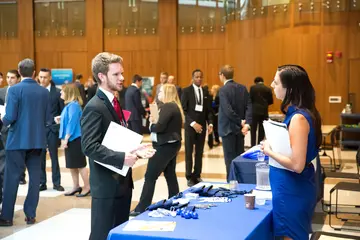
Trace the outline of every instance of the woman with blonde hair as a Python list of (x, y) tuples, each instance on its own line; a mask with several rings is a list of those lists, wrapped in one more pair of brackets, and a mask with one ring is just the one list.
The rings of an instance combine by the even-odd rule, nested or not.
[(213, 123), (213, 132), (209, 134), (208, 139), (208, 144), (211, 149), (214, 145), (213, 140), (213, 136), (215, 136), (215, 146), (217, 146), (221, 143), (220, 142), (218, 131), (218, 122), (219, 102), (219, 89), (220, 89), (219, 85), (213, 85), (211, 88), (210, 92), (211, 100), (211, 107), (213, 111), (213, 118), (214, 116)]
[(165, 84), (160, 87), (158, 96), (159, 100), (163, 103), (159, 111), (159, 116), (157, 122), (152, 115), (150, 118), (150, 129), (153, 146), (156, 151), (153, 157), (149, 159), (145, 176), (145, 181), (139, 203), (130, 215), (135, 216), (145, 211), (147, 207), (151, 204), (155, 188), (156, 181), (163, 171), (168, 187), (168, 192), (169, 198), (179, 193), (179, 188), (175, 169), (176, 167), (176, 158), (181, 146), (181, 130), (184, 119), (184, 115), (175, 85), (171, 84)]
[[(75, 84), (67, 84), (61, 92), (61, 98), (64, 100), (65, 106), (61, 114), (60, 121), (60, 126), (59, 137), (62, 141), (62, 146), (65, 150), (66, 168), (69, 168), (70, 170), (73, 181), (73, 189), (69, 192), (65, 193), (65, 196), (72, 196), (78, 193), (77, 197), (84, 197), (90, 194), (90, 189), (88, 171), (86, 167), (86, 159), (82, 151), (81, 146), (81, 135), (80, 120), (82, 113), (81, 106), (83, 102), (78, 89)], [(82, 189), (79, 184), (79, 172), (84, 182), (84, 186)], [(81, 194), (82, 190), (85, 193)]]

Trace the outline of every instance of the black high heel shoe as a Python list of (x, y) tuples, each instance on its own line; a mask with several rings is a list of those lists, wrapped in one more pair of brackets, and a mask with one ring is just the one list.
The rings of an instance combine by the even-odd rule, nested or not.
[(79, 187), (73, 191), (69, 193), (66, 193), (63, 195), (68, 196), (72, 196), (76, 194), (77, 193), (81, 194), (82, 190), (82, 189), (83, 188)]
[(91, 192), (90, 189), (89, 191), (83, 194), (79, 194), (75, 196), (77, 197), (84, 197), (88, 196)]

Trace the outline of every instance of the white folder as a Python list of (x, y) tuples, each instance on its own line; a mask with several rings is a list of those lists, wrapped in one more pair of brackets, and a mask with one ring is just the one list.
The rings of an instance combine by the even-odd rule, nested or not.
[[(267, 120), (263, 122), (264, 129), (266, 137), (273, 151), (280, 154), (289, 157), (293, 156), (292, 155), (292, 149), (291, 149), (289, 133), (286, 124), (277, 122), (271, 120)], [(269, 165), (273, 166), (273, 167), (285, 169), (290, 171), (294, 171), (283, 166), (275, 160), (270, 157), (269, 158)]]
[[(103, 140), (102, 145), (114, 151), (121, 152), (130, 152), (136, 149), (142, 142), (143, 136), (136, 133), (114, 122), (111, 122), (105, 135)], [(123, 169), (119, 169), (111, 165), (105, 164), (98, 161), (94, 160), (98, 164), (102, 165), (102, 166), (123, 176), (126, 176), (130, 166), (123, 165)]]

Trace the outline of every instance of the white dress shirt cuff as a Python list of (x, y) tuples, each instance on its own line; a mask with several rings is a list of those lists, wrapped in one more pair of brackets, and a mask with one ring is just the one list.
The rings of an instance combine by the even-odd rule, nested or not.
[(193, 127), (196, 123), (196, 121), (194, 121), (190, 123), (190, 126)]

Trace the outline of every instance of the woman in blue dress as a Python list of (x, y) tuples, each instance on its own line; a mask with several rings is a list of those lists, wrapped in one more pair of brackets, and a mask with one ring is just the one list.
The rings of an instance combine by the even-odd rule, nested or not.
[(315, 106), (315, 92), (307, 73), (302, 67), (295, 65), (285, 65), (278, 68), (274, 80), (271, 85), (273, 87), (276, 98), (282, 100), (281, 109), (286, 116), (284, 122), (288, 128), (292, 152), (292, 156), (288, 157), (272, 151), (271, 147), (266, 140), (262, 143), (262, 148), (265, 154), (275, 160), (287, 169), (270, 166), (270, 181), (273, 197), (273, 215), (274, 233), (277, 238), (282, 239), (289, 239), (302, 240), (309, 239), (309, 233), (311, 233), (311, 224), (316, 202), (315, 171), (312, 162), (317, 156), (322, 139), (321, 126), (321, 118), (319, 113)]

